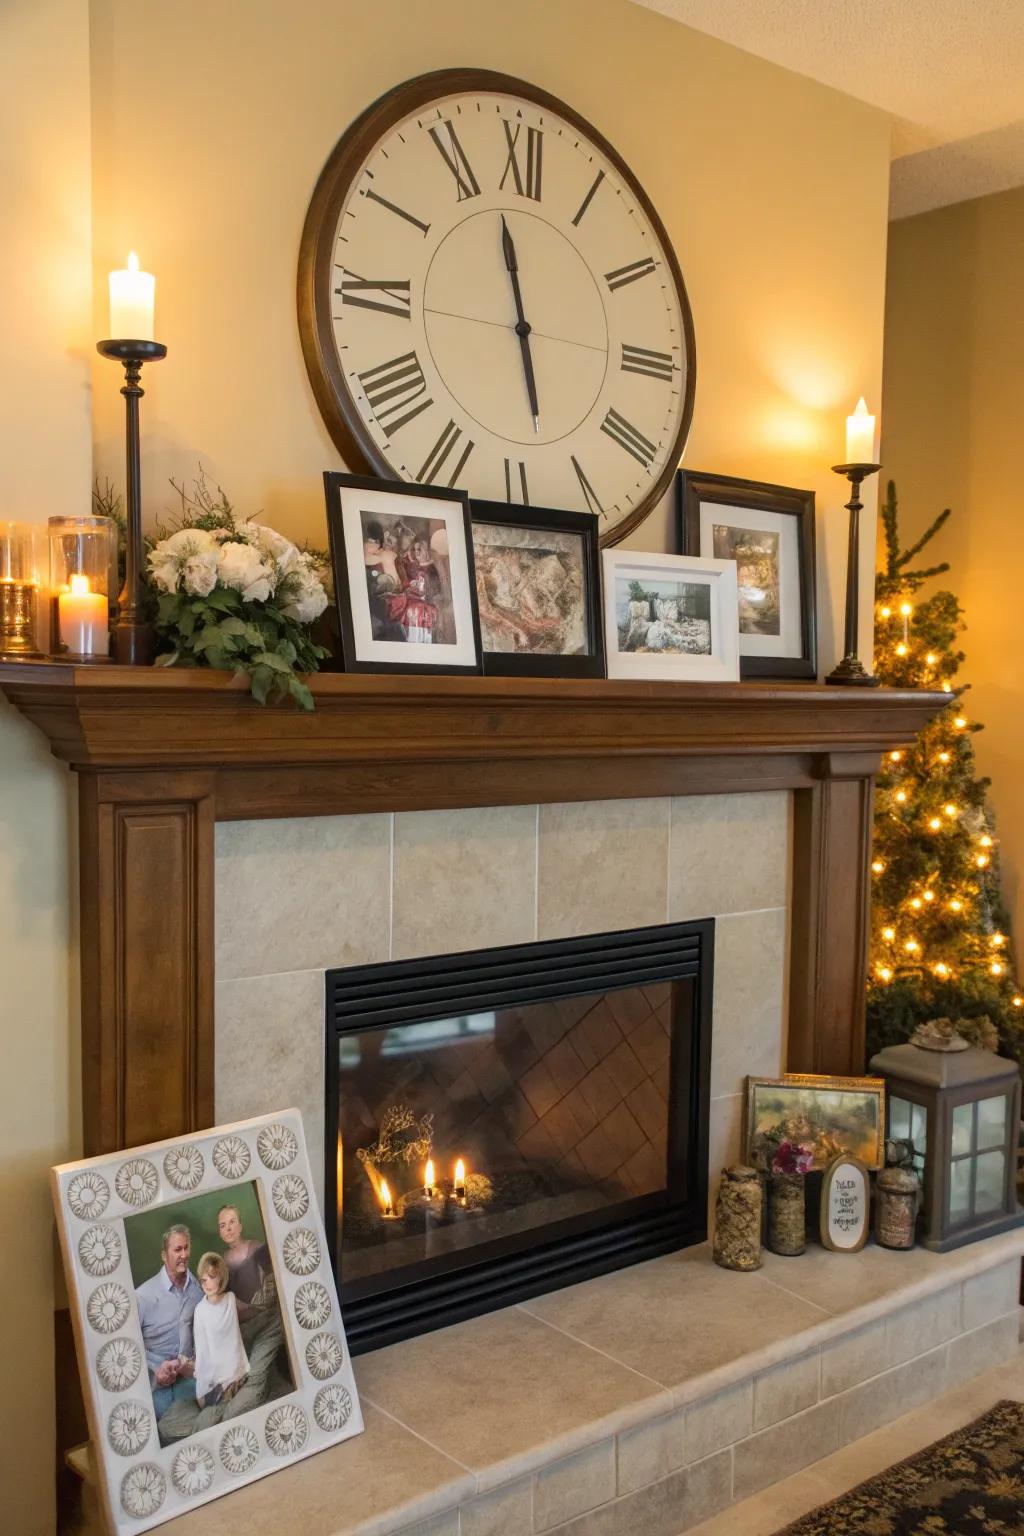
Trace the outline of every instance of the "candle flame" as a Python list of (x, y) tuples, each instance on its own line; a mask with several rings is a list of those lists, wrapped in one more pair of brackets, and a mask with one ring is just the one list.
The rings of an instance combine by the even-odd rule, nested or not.
[(130, 251), (128, 257), (127, 270), (134, 273), (139, 271), (139, 263), (137, 255), (134, 251)]
[(455, 1164), (454, 1183), (456, 1187), (463, 1186), (466, 1178), (465, 1165), (463, 1160), (460, 1157)]
[(386, 1180), (381, 1179), (380, 1188), (380, 1201), (385, 1214), (390, 1214), (393, 1208), (392, 1198), (389, 1187)]
[(70, 576), (70, 591), (72, 595), (77, 596), (87, 595), (90, 591), (90, 584), (88, 575), (75, 573)]
[(428, 1191), (432, 1191), (435, 1181), (435, 1167), (432, 1159), (428, 1159), (425, 1166), (424, 1177), (424, 1183), (425, 1187)]
[(853, 414), (856, 418), (862, 418), (867, 417), (869, 413), (865, 398), (861, 396), (858, 401)]

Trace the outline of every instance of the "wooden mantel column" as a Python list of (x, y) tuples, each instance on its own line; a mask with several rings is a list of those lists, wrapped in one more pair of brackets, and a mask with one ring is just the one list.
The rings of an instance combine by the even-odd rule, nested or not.
[(44, 663), (0, 664), (0, 688), (48, 737), (53, 753), (80, 773), (81, 942), (85, 1151), (96, 1154), (213, 1124), (214, 826), (222, 820), (792, 789), (795, 803), (789, 1067), (798, 1071), (862, 1071), (872, 785), (882, 752), (905, 745), (949, 699), (946, 694), (779, 683), (696, 684), (616, 681), (325, 675), (312, 680), (316, 712), (255, 706), (242, 682), (222, 673)]

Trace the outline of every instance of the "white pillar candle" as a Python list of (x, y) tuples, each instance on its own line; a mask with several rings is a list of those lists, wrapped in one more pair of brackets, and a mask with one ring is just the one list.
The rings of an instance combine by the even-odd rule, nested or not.
[(128, 268), (110, 272), (109, 277), (110, 309), (110, 339), (154, 341), (155, 276), (140, 270), (135, 252), (129, 252)]
[(858, 402), (854, 413), (846, 418), (846, 464), (873, 464), (877, 462), (875, 458), (875, 417), (868, 412), (865, 400), (862, 396)]
[(59, 628), (61, 641), (73, 656), (107, 656), (109, 652), (109, 627), (108, 602), (105, 594), (91, 592), (88, 575), (75, 574), (70, 577), (70, 589), (58, 595)]

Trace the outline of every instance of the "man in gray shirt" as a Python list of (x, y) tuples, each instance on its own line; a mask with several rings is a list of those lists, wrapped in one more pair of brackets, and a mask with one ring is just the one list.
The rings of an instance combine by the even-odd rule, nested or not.
[(162, 1266), (156, 1274), (135, 1288), (156, 1416), (159, 1421), (174, 1400), (195, 1399), (193, 1321), (196, 1306), (203, 1296), (201, 1287), (189, 1268), (191, 1241), (189, 1228), (175, 1223), (163, 1234), (161, 1248)]

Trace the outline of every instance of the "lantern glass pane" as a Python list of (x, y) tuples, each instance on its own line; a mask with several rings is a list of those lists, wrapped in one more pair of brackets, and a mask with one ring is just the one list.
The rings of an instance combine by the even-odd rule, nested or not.
[(913, 1142), (914, 1152), (913, 1166), (919, 1171), (923, 1168), (927, 1142), (928, 1111), (926, 1107), (914, 1103), (910, 1104), (910, 1138)]
[(1005, 1095), (997, 1095), (978, 1102), (978, 1150), (1004, 1147), (1006, 1137), (1007, 1100)]
[(889, 1100), (889, 1134), (891, 1139), (909, 1139), (911, 1134), (910, 1128), (911, 1122), (911, 1106), (909, 1102), (894, 1096)]
[(1005, 1171), (1005, 1150), (985, 1152), (976, 1159), (975, 1213), (979, 1215), (1002, 1210), (1004, 1203)]
[(957, 1106), (954, 1110), (952, 1117), (952, 1136), (951, 1151), (953, 1156), (962, 1156), (973, 1151), (972, 1134), (974, 1106), (971, 1102)]
[(969, 1217), (971, 1213), (971, 1183), (972, 1159), (968, 1158), (961, 1161), (953, 1162), (950, 1166), (949, 1197), (949, 1220), (951, 1224), (961, 1221)]

